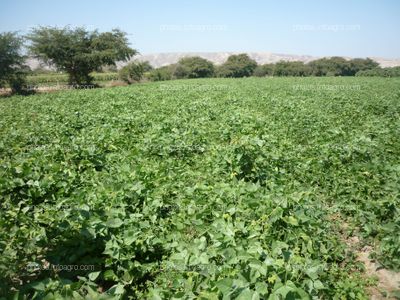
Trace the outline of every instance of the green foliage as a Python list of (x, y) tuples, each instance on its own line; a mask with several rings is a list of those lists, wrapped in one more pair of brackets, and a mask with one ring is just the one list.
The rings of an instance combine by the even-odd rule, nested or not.
[[(32, 88), (51, 87), (59, 85), (62, 86), (68, 84), (68, 75), (66, 74), (51, 72), (45, 73), (37, 73), (39, 74), (34, 73), (26, 77), (26, 83), (28, 88)], [(111, 81), (115, 80), (119, 80), (118, 73), (99, 73), (95, 72), (90, 74), (93, 79), (94, 83), (99, 85)]]
[(241, 77), (254, 76), (258, 77), (275, 76), (279, 77), (284, 76), (302, 77), (313, 76), (356, 76), (373, 76), (396, 77), (399, 73), (396, 68), (387, 69), (382, 69), (378, 68), (378, 63), (368, 58), (364, 59), (358, 58), (347, 60), (341, 57), (322, 58), (309, 63), (305, 63), (298, 61), (280, 61), (275, 64), (266, 64), (257, 66), (256, 62), (248, 57), (246, 53), (237, 55), (231, 55), (225, 63), (220, 66), (213, 67), (213, 63), (200, 57), (190, 57), (181, 59), (178, 63), (151, 70), (150, 72), (146, 73), (146, 78), (152, 81), (157, 81), (187, 78), (218, 77)]
[(330, 58), (324, 58), (312, 61), (308, 64), (312, 70), (312, 75), (317, 76), (346, 76), (351, 75), (350, 67), (350, 63), (345, 59), (341, 57), (332, 57)]
[(117, 73), (118, 71), (118, 69), (116, 65), (109, 65), (107, 66), (108, 65), (101, 67), (101, 70), (97, 72), (102, 73)]
[(237, 55), (230, 55), (225, 63), (218, 67), (217, 73), (219, 77), (247, 77), (252, 75), (254, 71), (258, 64), (246, 54), (239, 54)]
[(0, 33), (0, 87), (10, 86), (13, 92), (22, 93), (24, 89), (25, 80), (26, 74), (29, 69), (24, 63), (25, 57), (21, 53), (21, 49), (23, 45), (23, 39), (15, 33), (11, 32), (7, 32), (3, 33)]
[(176, 67), (176, 65), (172, 64), (174, 65), (170, 65), (161, 67), (154, 69), (151, 70), (148, 75), (148, 79), (152, 81), (162, 81), (175, 79), (174, 74)]
[(356, 76), (367, 77), (400, 77), (400, 66), (396, 66), (398, 67), (386, 68), (377, 68), (371, 69), (361, 70), (356, 73)]
[(199, 57), (187, 57), (180, 59), (178, 63), (174, 72), (174, 76), (178, 79), (187, 78), (201, 78), (212, 77), (214, 73), (214, 67), (213, 63), (203, 58)]
[(379, 67), (379, 64), (371, 59), (369, 58), (364, 59), (358, 58), (354, 58), (356, 59), (352, 59), (349, 61), (351, 70), (351, 75), (353, 76), (360, 71), (369, 70), (371, 70)]
[(262, 65), (258, 65), (255, 69), (253, 75), (257, 77), (273, 76), (274, 74), (274, 72), (275, 64), (264, 64)]
[(59, 70), (68, 73), (69, 77), (69, 83), (74, 84), (91, 83), (93, 79), (90, 75), (91, 72), (100, 70), (102, 66), (114, 66), (116, 61), (123, 61), (127, 60), (137, 52), (130, 48), (125, 33), (117, 29), (107, 32), (99, 33), (97, 30), (93, 31), (88, 31), (83, 28), (78, 28), (72, 29), (67, 27), (63, 28), (47, 27), (39, 27), (32, 30), (28, 37), (31, 42), (29, 48), (32, 54), (45, 62), (55, 66)]
[(365, 70), (373, 69), (378, 67), (378, 63), (374, 61), (369, 58), (364, 59), (358, 58), (347, 60), (341, 57), (332, 57), (330, 58), (324, 58), (312, 61), (307, 65), (312, 69), (311, 73), (315, 76), (354, 76), (357, 72)]
[(151, 65), (149, 61), (145, 61), (141, 62), (141, 63), (143, 67), (143, 71), (146, 72), (151, 72), (149, 71), (153, 70), (153, 66)]
[(148, 66), (140, 62), (131, 62), (119, 70), (118, 75), (120, 80), (121, 80), (127, 83), (139, 82), (142, 78), (145, 71), (145, 67), (148, 68)]
[(309, 76), (312, 72), (310, 66), (298, 61), (288, 62), (290, 61), (281, 61), (277, 63), (276, 62), (274, 69), (273, 75), (276, 76)]
[[(399, 180), (400, 176), (399, 103), (400, 83), (398, 78), (296, 78), (196, 79), (134, 85), (122, 88), (73, 91), (3, 99), (0, 104), (0, 294), (7, 299), (159, 299), (368, 299), (367, 287), (371, 284), (354, 252), (344, 242), (343, 223), (357, 230), (363, 243), (375, 246), (374, 257), (387, 268), (399, 269)], [(302, 85), (309, 87), (359, 85), (362, 89), (292, 89)], [(94, 269), (51, 268), (45, 266), (89, 266)]]

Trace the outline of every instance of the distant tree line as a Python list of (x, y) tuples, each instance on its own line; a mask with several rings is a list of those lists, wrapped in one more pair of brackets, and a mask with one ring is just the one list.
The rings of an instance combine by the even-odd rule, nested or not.
[(341, 57), (322, 58), (306, 63), (298, 61), (280, 61), (274, 64), (265, 64), (259, 65), (246, 54), (239, 54), (229, 56), (226, 62), (218, 66), (214, 65), (212, 62), (200, 57), (187, 57), (183, 58), (176, 63), (151, 70), (147, 76), (149, 80), (156, 81), (189, 78), (224, 77), (233, 77), (233, 78), (254, 76), (258, 77), (277, 76), (353, 76), (372, 76), (395, 77), (400, 76), (399, 71), (400, 67), (388, 68), (380, 68), (378, 63), (369, 58), (364, 59), (358, 58), (347, 60)]
[[(116, 63), (122, 61), (128, 61), (138, 52), (130, 47), (125, 33), (117, 29), (107, 32), (89, 31), (83, 28), (75, 28), (37, 27), (24, 37), (12, 32), (0, 33), (0, 87), (9, 86), (13, 92), (23, 92), (23, 88), (29, 69), (24, 63), (27, 57), (22, 53), (25, 39), (29, 41), (27, 48), (28, 54), (67, 74), (69, 83), (74, 85), (89, 84), (93, 82), (92, 72), (107, 69), (116, 69)], [(347, 60), (341, 57), (322, 58), (306, 63), (295, 61), (280, 61), (274, 64), (265, 64), (259, 65), (245, 53), (232, 55), (221, 65), (215, 65), (209, 60), (197, 56), (181, 58), (177, 63), (155, 69), (147, 62), (132, 61), (118, 71), (119, 79), (129, 84), (141, 81), (143, 79), (154, 81), (191, 78), (228, 77), (235, 78), (254, 76), (260, 77), (273, 76), (371, 76), (394, 77), (400, 76), (400, 67), (390, 68), (380, 68), (378, 63), (369, 58), (364, 59), (358, 58)]]
[(372, 77), (376, 76), (383, 77), (400, 77), (400, 66), (396, 66), (398, 67), (377, 68), (372, 69), (362, 70), (356, 73), (356, 76)]

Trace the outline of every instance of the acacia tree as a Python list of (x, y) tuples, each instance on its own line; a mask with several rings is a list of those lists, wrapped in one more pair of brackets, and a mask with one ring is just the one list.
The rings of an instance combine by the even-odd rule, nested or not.
[(185, 57), (179, 60), (174, 74), (176, 78), (200, 78), (211, 77), (214, 72), (214, 66), (212, 62), (197, 56), (192, 57)]
[(332, 57), (328, 58), (323, 58), (312, 61), (308, 64), (312, 71), (312, 75), (317, 76), (350, 76), (354, 75), (351, 70), (351, 66), (349, 61), (348, 61), (342, 57)]
[(116, 61), (127, 61), (138, 52), (130, 48), (126, 34), (118, 29), (114, 29), (110, 32), (99, 33), (97, 30), (93, 31), (88, 31), (83, 28), (77, 28), (73, 29), (68, 27), (61, 28), (51, 27), (39, 27), (32, 30), (28, 37), (31, 42), (29, 48), (32, 54), (37, 58), (51, 65), (53, 65), (59, 70), (69, 74), (69, 84), (76, 84), (91, 83), (93, 79), (90, 75), (91, 72), (100, 70), (102, 66), (115, 66)]
[(375, 61), (369, 58), (364, 59), (360, 58), (355, 58), (351, 60), (350, 61), (351, 75), (354, 76), (357, 72), (361, 71), (374, 69), (379, 67), (379, 64)]
[(25, 82), (25, 78), (28, 67), (24, 65), (25, 57), (21, 53), (21, 49), (23, 45), (23, 38), (19, 37), (16, 32), (6, 32), (0, 34), (0, 87), (4, 87), (7, 83), (11, 88), (13, 92), (17, 92), (19, 93), (23, 91), (23, 86)]
[(229, 56), (226, 62), (219, 67), (218, 74), (221, 77), (243, 77), (252, 76), (253, 72), (257, 66), (257, 63), (246, 54), (242, 54), (234, 55)]

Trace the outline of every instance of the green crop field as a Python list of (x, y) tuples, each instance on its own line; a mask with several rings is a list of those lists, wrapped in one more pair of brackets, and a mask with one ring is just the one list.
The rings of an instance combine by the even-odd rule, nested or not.
[(400, 266), (400, 79), (370, 78), (311, 78), (260, 78), (184, 80), (150, 83), (115, 88), (57, 92), (24, 97), (16, 96), (0, 99), (0, 297), (19, 299), (124, 299), (369, 299), (371, 290), (399, 296), (399, 291), (381, 291), (375, 277), (367, 272), (358, 255), (367, 247), (369, 258), (385, 269), (399, 272)]
[[(45, 86), (64, 85), (68, 83), (68, 74), (63, 74), (52, 73), (48, 74), (40, 74), (27, 76), (26, 85), (29, 87), (39, 86), (37, 87)], [(114, 80), (118, 80), (118, 73), (107, 72), (109, 73), (92, 73), (91, 75), (94, 79), (94, 83), (98, 84), (108, 82)]]

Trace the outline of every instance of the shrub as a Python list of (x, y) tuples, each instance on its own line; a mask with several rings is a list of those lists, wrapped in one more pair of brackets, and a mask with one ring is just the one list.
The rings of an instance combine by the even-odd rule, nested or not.
[(226, 62), (219, 67), (217, 72), (219, 77), (247, 77), (252, 75), (254, 71), (258, 64), (246, 54), (239, 54), (237, 55), (233, 55), (229, 56)]
[(154, 69), (149, 72), (148, 79), (152, 81), (162, 81), (174, 79), (174, 74), (176, 67), (177, 66), (173, 64), (171, 65), (165, 66), (155, 69)]
[(275, 66), (274, 64), (266, 64), (262, 65), (258, 65), (255, 69), (253, 75), (259, 77), (271, 76), (274, 74), (274, 70)]
[(312, 72), (310, 67), (302, 62), (298, 61), (288, 62), (290, 61), (281, 61), (277, 63), (276, 63), (273, 74), (277, 76), (309, 76)]
[(212, 62), (200, 57), (187, 57), (181, 59), (178, 63), (174, 72), (174, 76), (177, 78), (201, 78), (212, 77), (214, 73), (214, 66)]
[(396, 67), (380, 68), (376, 68), (368, 70), (362, 70), (357, 72), (356, 75), (357, 76), (370, 77), (377, 77), (375, 76), (384, 77), (400, 77), (400, 67), (398, 66)]
[(341, 57), (332, 57), (330, 58), (324, 58), (312, 61), (308, 65), (311, 69), (312, 75), (317, 76), (350, 76), (354, 75), (351, 68), (351, 63), (345, 59)]
[(139, 62), (132, 62), (120, 69), (118, 73), (119, 79), (129, 84), (140, 81), (142, 79), (144, 72), (144, 67), (143, 63)]
[(143, 70), (144, 72), (148, 72), (152, 70), (153, 70), (153, 66), (151, 65), (149, 61), (144, 61), (142, 62)]
[(374, 69), (379, 68), (379, 64), (371, 59), (369, 58), (364, 59), (360, 58), (356, 58), (349, 61), (351, 70), (351, 75), (354, 76), (357, 72), (362, 71)]

